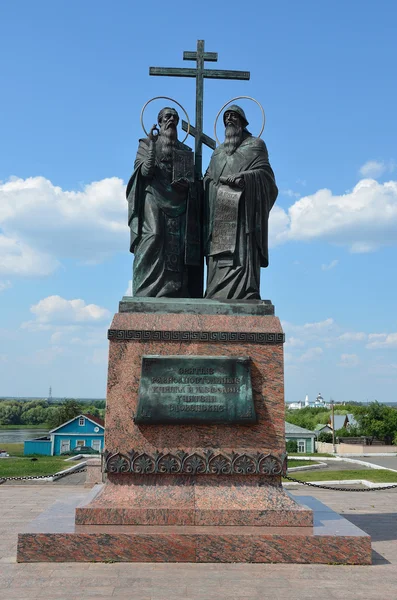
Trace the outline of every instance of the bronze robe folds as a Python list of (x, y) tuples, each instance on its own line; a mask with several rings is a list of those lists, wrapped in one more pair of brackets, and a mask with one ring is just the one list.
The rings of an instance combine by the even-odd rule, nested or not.
[[(207, 266), (208, 270), (206, 297), (218, 299), (260, 299), (260, 267), (268, 267), (268, 219), (270, 211), (277, 197), (278, 192), (273, 172), (269, 164), (267, 148), (263, 141), (246, 132), (243, 141), (233, 154), (227, 156), (222, 143), (214, 152), (204, 179), (205, 207), (205, 253), (208, 258)], [(236, 211), (237, 222), (230, 225), (234, 239), (231, 247), (229, 238), (222, 249), (222, 242), (217, 235), (216, 227), (220, 217), (217, 207), (217, 199), (220, 186), (219, 178), (228, 176), (243, 174), (245, 185), (240, 197)], [(230, 211), (225, 210), (225, 220), (230, 219)], [(238, 191), (233, 187), (229, 189)]]
[[(130, 250), (135, 256), (133, 270), (133, 295), (149, 297), (189, 297), (188, 272), (190, 266), (200, 265), (200, 213), (198, 204), (199, 200), (195, 184), (190, 184), (187, 192), (179, 192), (171, 186), (172, 178), (172, 161), (168, 162), (156, 157), (149, 177), (144, 175), (149, 159), (149, 138), (140, 139), (133, 173), (127, 186), (128, 214), (128, 222), (131, 234)], [(176, 149), (191, 152), (190, 148), (178, 141), (174, 144)]]

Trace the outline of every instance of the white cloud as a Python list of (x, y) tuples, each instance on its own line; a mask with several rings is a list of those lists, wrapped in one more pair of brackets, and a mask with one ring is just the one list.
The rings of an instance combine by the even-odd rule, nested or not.
[(282, 325), (286, 335), (287, 344), (290, 343), (290, 349), (294, 347), (302, 346), (311, 342), (317, 343), (321, 342), (326, 343), (330, 340), (335, 338), (336, 334), (339, 333), (339, 329), (332, 318), (329, 318), (322, 321), (309, 323), (302, 325), (295, 325), (289, 322), (283, 321)]
[(298, 338), (293, 337), (289, 337), (286, 339), (285, 346), (288, 347), (300, 347), (304, 346), (305, 342), (302, 340)]
[(386, 170), (386, 164), (382, 161), (370, 160), (360, 167), (359, 171), (362, 176), (366, 178), (371, 177), (376, 178), (382, 175)]
[(288, 229), (290, 222), (288, 214), (280, 207), (276, 204), (273, 208), (270, 213), (269, 220), (269, 245), (274, 246), (282, 240), (285, 233)]
[(132, 280), (129, 280), (127, 288), (124, 293), (124, 296), (132, 296)]
[(48, 254), (41, 252), (22, 241), (16, 238), (0, 234), (0, 274), (5, 275), (30, 276), (46, 276), (53, 272), (59, 265), (59, 262)]
[(367, 334), (363, 332), (345, 332), (338, 337), (339, 340), (343, 342), (354, 342), (365, 341), (367, 338)]
[(84, 300), (80, 299), (67, 300), (59, 296), (55, 295), (40, 300), (37, 304), (32, 306), (30, 310), (36, 317), (38, 323), (43, 324), (63, 322), (73, 323), (92, 322), (102, 321), (110, 318), (110, 311), (95, 304), (86, 304)]
[(321, 189), (312, 195), (303, 197), (298, 200), (286, 211), (278, 207), (278, 211), (272, 210), (270, 217), (270, 241), (272, 245), (289, 241), (301, 241), (322, 240), (341, 245), (348, 245), (353, 252), (368, 252), (373, 251), (382, 246), (396, 244), (397, 238), (397, 181), (391, 181), (380, 184), (373, 179), (362, 179), (352, 190), (341, 195), (333, 195), (330, 189)]
[(0, 280), (0, 293), (12, 287), (12, 285), (10, 281), (8, 280), (3, 280), (5, 281)]
[(0, 273), (23, 275), (47, 275), (55, 270), (61, 258), (73, 258), (87, 264), (94, 264), (102, 261), (116, 251), (128, 251), (127, 205), (125, 199), (124, 184), (121, 179), (114, 177), (91, 183), (79, 191), (62, 190), (43, 177), (33, 177), (28, 179), (12, 178), (4, 183), (0, 183), (0, 225), (4, 235), (0, 236)]
[(368, 334), (368, 343), (366, 347), (369, 349), (390, 348), (397, 348), (397, 333), (382, 333), (378, 334), (377, 333), (373, 334)]
[(298, 362), (310, 362), (317, 359), (321, 357), (323, 353), (323, 349), (320, 347), (313, 347), (311, 348), (310, 348), (305, 352), (298, 358)]
[(301, 194), (297, 192), (295, 192), (291, 189), (282, 189), (281, 191), (280, 189), (280, 194), (293, 198), (300, 198), (301, 196)]
[(328, 264), (323, 264), (322, 263), (321, 268), (323, 271), (327, 271), (330, 270), (334, 268), (338, 265), (339, 262), (336, 258), (335, 260), (333, 260)]
[(360, 174), (364, 177), (378, 178), (386, 172), (393, 172), (396, 166), (393, 160), (388, 161), (368, 160), (365, 164), (361, 166), (359, 170)]
[(357, 354), (341, 354), (340, 358), (340, 362), (337, 364), (340, 366), (350, 368), (356, 367), (360, 362), (360, 360)]

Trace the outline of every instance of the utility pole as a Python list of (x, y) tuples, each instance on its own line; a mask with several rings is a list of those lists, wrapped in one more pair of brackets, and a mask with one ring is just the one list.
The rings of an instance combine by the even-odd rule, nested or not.
[(335, 430), (334, 407), (334, 402), (332, 398), (331, 400), (331, 405), (332, 415), (331, 419), (332, 425), (332, 439), (333, 449), (333, 453), (336, 453), (335, 436)]

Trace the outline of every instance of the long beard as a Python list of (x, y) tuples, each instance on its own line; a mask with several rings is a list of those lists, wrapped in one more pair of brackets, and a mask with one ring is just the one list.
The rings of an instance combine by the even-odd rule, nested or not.
[(177, 132), (176, 128), (172, 127), (167, 128), (162, 130), (161, 129), (158, 141), (157, 141), (159, 153), (159, 157), (161, 161), (168, 162), (172, 160), (173, 149), (175, 145), (177, 138)]
[(227, 155), (233, 154), (241, 143), (243, 134), (243, 129), (241, 125), (236, 126), (232, 124), (227, 124), (225, 131), (225, 135), (224, 148)]

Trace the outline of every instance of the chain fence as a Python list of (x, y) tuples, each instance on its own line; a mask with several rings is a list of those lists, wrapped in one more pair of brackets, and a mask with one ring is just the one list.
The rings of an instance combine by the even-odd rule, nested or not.
[(0, 485), (8, 481), (31, 480), (40, 480), (45, 479), (52, 478), (56, 477), (58, 480), (69, 475), (71, 475), (83, 472), (87, 470), (86, 466), (75, 470), (71, 472), (70, 471), (62, 473), (63, 472), (59, 472), (52, 474), (37, 476), (31, 476), (9, 477), (0, 477)]
[(382, 491), (393, 489), (397, 488), (397, 484), (386, 486), (359, 488), (345, 487), (341, 488), (339, 487), (335, 487), (335, 485), (343, 485), (343, 482), (331, 486), (329, 485), (322, 485), (304, 481), (284, 475), (284, 479), (303, 485), (316, 488), (336, 491), (357, 492)]
[[(343, 485), (343, 483), (328, 485), (322, 485), (304, 481), (285, 475), (284, 474), (283, 478), (295, 483), (321, 489), (335, 491), (358, 492), (383, 491), (397, 488), (397, 484), (393, 484), (388, 486), (383, 486), (367, 488), (345, 487), (335, 487), (335, 485)], [(34, 476), (6, 477), (0, 477), (0, 485), (7, 481), (30, 480), (39, 480), (57, 477), (57, 480), (70, 475), (87, 471), (87, 467), (85, 466), (72, 472), (66, 472), (64, 473), (60, 472), (48, 475)]]

